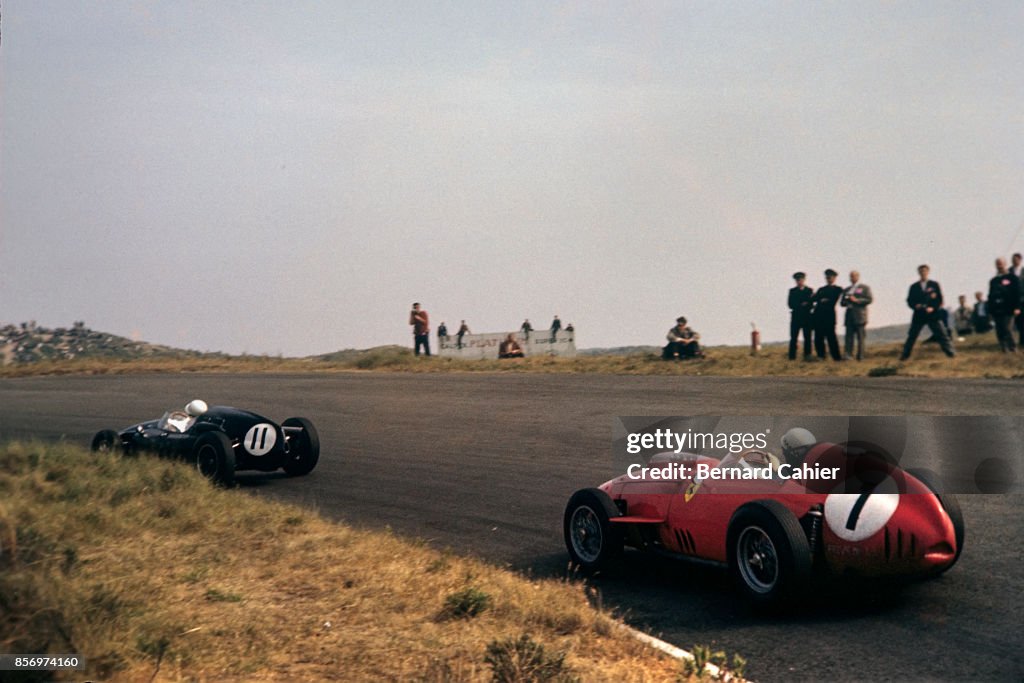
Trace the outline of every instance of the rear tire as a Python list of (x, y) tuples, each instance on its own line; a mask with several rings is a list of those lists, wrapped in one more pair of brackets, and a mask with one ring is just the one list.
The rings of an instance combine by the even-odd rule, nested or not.
[(228, 437), (223, 432), (207, 432), (198, 438), (193, 449), (193, 461), (199, 473), (210, 479), (216, 484), (226, 487), (230, 487), (234, 485), (236, 463), (234, 450)]
[(735, 579), (746, 595), (758, 604), (777, 605), (784, 599), (794, 597), (799, 589), (809, 583), (811, 577), (812, 555), (808, 540), (796, 516), (781, 503), (771, 500), (749, 502), (734, 513), (727, 536), (728, 562)]
[(595, 572), (606, 569), (619, 559), (623, 552), (624, 540), (622, 528), (610, 522), (610, 517), (619, 516), (618, 511), (608, 494), (601, 490), (592, 488), (577, 491), (569, 500), (564, 514), (563, 527), (565, 542), (572, 562), (588, 572)]
[(939, 476), (933, 471), (922, 468), (908, 468), (906, 472), (919, 480), (936, 495), (941, 505), (949, 517), (954, 528), (956, 544), (956, 549), (953, 562), (936, 572), (936, 576), (946, 571), (956, 564), (962, 552), (965, 538), (965, 526), (962, 512), (955, 494), (945, 492)]
[(114, 430), (106, 429), (96, 433), (91, 443), (91, 451), (96, 452), (106, 452), (123, 451), (123, 447), (118, 433)]
[(293, 417), (285, 420), (282, 424), (283, 428), (294, 427), (301, 428), (301, 433), (289, 438), (289, 459), (283, 466), (284, 471), (291, 476), (301, 476), (309, 474), (317, 465), (320, 451), (320, 445), (318, 433), (313, 425), (308, 419), (300, 417)]

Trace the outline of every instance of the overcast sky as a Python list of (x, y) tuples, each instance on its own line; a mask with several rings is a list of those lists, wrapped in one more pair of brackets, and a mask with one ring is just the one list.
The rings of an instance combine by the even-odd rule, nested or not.
[(78, 319), (99, 330), (199, 350), (301, 355), (411, 341), (407, 318), (410, 303), (420, 300), (436, 323), (466, 320), (474, 331), (515, 330), (525, 317), (545, 328), (555, 313), (576, 324), (579, 347), (659, 344), (677, 315), (687, 315), (709, 344), (744, 343), (755, 320), (768, 340), (788, 335), (786, 296), (793, 270), (807, 270), (818, 287), (825, 268), (858, 268), (875, 293), (871, 324), (908, 321), (904, 299), (918, 263), (929, 261), (948, 298), (986, 286), (994, 258), (1024, 245), (1024, 2), (683, 2), (154, 2), (5, 0), (0, 27), (0, 321), (62, 326)]

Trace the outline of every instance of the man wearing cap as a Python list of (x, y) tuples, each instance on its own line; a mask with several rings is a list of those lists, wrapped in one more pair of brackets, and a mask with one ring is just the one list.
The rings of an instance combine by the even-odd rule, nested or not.
[(925, 264), (918, 266), (919, 280), (911, 285), (908, 293), (907, 304), (914, 311), (907, 339), (900, 357), (901, 362), (909, 359), (913, 347), (923, 327), (927, 325), (935, 336), (943, 351), (949, 357), (955, 357), (955, 352), (945, 330), (938, 320), (943, 304), (942, 292), (938, 283), (929, 279), (930, 267)]
[(1005, 259), (999, 258), (994, 262), (998, 273), (990, 281), (988, 300), (988, 308), (995, 322), (996, 331), (1001, 351), (1013, 353), (1017, 350), (1011, 326), (1013, 320), (1021, 314), (1021, 283), (1018, 277), (1007, 266)]
[(838, 340), (835, 329), (836, 323), (836, 316), (835, 307), (842, 295), (843, 289), (834, 283), (838, 273), (830, 268), (824, 272), (827, 284), (818, 289), (813, 296), (813, 308), (812, 317), (814, 328), (814, 344), (818, 359), (826, 359), (825, 347), (827, 342), (829, 353), (835, 362), (843, 360), (839, 350)]
[(663, 351), (663, 359), (670, 360), (677, 357), (681, 360), (689, 358), (703, 358), (699, 343), (700, 335), (695, 331), (688, 327), (686, 318), (681, 316), (676, 320), (677, 324), (671, 328), (666, 336), (668, 343)]
[(870, 286), (860, 283), (860, 273), (855, 270), (850, 272), (850, 279), (851, 285), (844, 290), (840, 304), (847, 309), (844, 317), (845, 327), (844, 344), (845, 358), (850, 359), (853, 355), (854, 342), (856, 341), (856, 360), (862, 360), (867, 320), (867, 306), (871, 304), (873, 299)]
[(813, 295), (813, 290), (806, 285), (806, 274), (802, 272), (797, 272), (792, 275), (797, 285), (789, 289), (788, 306), (791, 312), (789, 355), (789, 360), (795, 360), (797, 356), (798, 338), (802, 331), (804, 339), (804, 359), (811, 357), (811, 302)]

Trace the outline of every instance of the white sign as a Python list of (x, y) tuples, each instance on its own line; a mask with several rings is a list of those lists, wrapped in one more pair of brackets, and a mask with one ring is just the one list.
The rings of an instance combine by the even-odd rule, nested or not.
[[(508, 336), (508, 332), (501, 333), (465, 334), (460, 341), (457, 335), (450, 335), (438, 339), (438, 356), (449, 357), (464, 359), (497, 359), (500, 345)], [(577, 353), (574, 341), (575, 333), (562, 330), (553, 338), (549, 330), (532, 331), (528, 337), (521, 332), (512, 333), (514, 339), (518, 342), (526, 357), (540, 355), (574, 357)]]

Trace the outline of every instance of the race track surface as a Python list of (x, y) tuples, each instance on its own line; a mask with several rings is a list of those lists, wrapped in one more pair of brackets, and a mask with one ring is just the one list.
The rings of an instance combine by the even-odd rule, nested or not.
[[(196, 399), (251, 409), (278, 420), (294, 415), (308, 416), (319, 430), (323, 447), (319, 468), (308, 477), (296, 479), (255, 473), (239, 475), (244, 490), (313, 507), (328, 517), (371, 528), (387, 528), (539, 576), (564, 575), (567, 559), (560, 528), (565, 502), (575, 489), (598, 484), (614, 475), (610, 446), (613, 417), (620, 415), (947, 415), (1024, 415), (1024, 392), (1015, 381), (914, 380), (897, 378), (827, 380), (795, 378), (627, 377), (613, 376), (353, 373), (334, 375), (169, 375), (0, 379), (0, 437), (64, 438), (85, 444), (100, 427), (120, 428)], [(700, 642), (748, 657), (748, 675), (757, 680), (1024, 680), (1024, 571), (1021, 567), (1024, 496), (961, 495), (968, 536), (961, 562), (940, 579), (896, 588), (844, 584), (822, 591), (809, 606), (789, 614), (764, 614), (751, 610), (721, 571), (630, 553), (621, 573), (596, 579), (605, 606), (614, 606), (631, 623), (684, 648)], [(949, 448), (970, 448), (949, 434)]]

